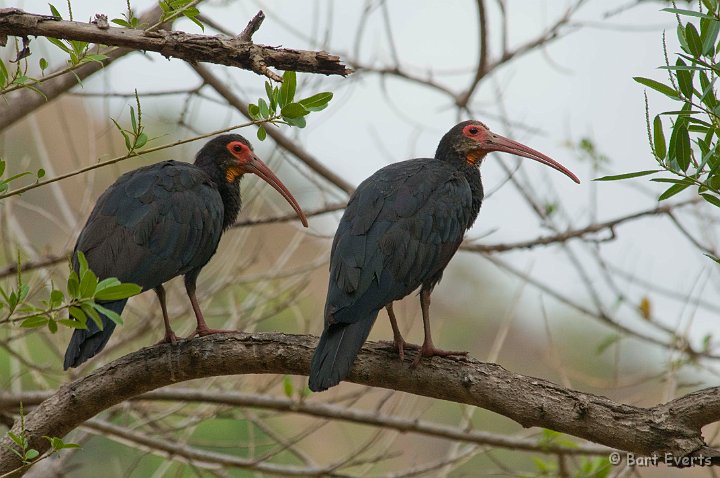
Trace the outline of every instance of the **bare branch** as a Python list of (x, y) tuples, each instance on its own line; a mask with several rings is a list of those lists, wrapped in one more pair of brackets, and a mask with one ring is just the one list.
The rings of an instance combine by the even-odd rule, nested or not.
[[(383, 414), (376, 412), (323, 403), (270, 396), (266, 394), (257, 394), (185, 388), (173, 388), (165, 390), (157, 390), (129, 399), (133, 401), (153, 401), (194, 402), (241, 407), (249, 407), (295, 413), (329, 419), (339, 420), (397, 430), (404, 433), (408, 432), (482, 445), (549, 454), (584, 455), (597, 455), (606, 456), (615, 449), (594, 445), (575, 445), (570, 447), (549, 443), (540, 443), (535, 439), (516, 437), (476, 430), (464, 430), (455, 426), (449, 426), (421, 420)], [(55, 391), (25, 392), (17, 394), (0, 393), (0, 410), (17, 410), (20, 402), (25, 407), (37, 405), (54, 395)]]
[[(99, 44), (161, 53), (164, 57), (174, 57), (190, 62), (208, 62), (241, 68), (278, 79), (277, 74), (269, 75), (260, 66), (269, 66), (281, 69), (330, 75), (347, 75), (352, 72), (341, 63), (339, 57), (322, 51), (307, 51), (272, 47), (251, 43), (245, 37), (227, 38), (216, 36), (200, 35), (174, 31), (148, 31), (115, 27), (103, 29), (94, 24), (59, 20), (52, 17), (31, 14), (15, 8), (0, 9), (0, 34), (20, 36), (35, 35), (61, 39), (85, 41)], [(249, 28), (259, 27), (260, 20), (253, 19)], [(243, 32), (248, 38), (251, 33)]]

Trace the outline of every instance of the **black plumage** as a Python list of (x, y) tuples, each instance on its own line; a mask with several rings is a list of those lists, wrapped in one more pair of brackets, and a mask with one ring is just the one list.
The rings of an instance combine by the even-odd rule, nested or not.
[[(166, 330), (164, 341), (174, 342), (176, 338), (170, 327), (165, 302), (163, 283), (183, 274), (187, 292), (192, 304), (198, 324), (196, 333), (202, 335), (218, 332), (207, 327), (195, 297), (196, 280), (201, 270), (216, 252), (223, 231), (233, 224), (240, 210), (241, 202), (239, 183), (243, 173), (250, 172), (257, 174), (267, 181), (289, 201), (306, 226), (306, 220), (296, 201), (285, 187), (255, 155), (249, 142), (236, 133), (217, 137), (207, 143), (198, 153), (194, 165), (170, 160), (137, 169), (123, 175), (101, 195), (77, 240), (73, 255), (74, 269), (78, 271), (77, 251), (84, 252), (90, 268), (99, 278), (116, 277), (121, 281), (138, 284), (145, 290), (154, 289), (160, 299)], [(113, 332), (116, 324), (101, 313), (102, 330), (92, 321), (87, 321), (87, 329), (75, 329), (65, 355), (64, 368), (76, 367), (102, 350)], [(127, 299), (102, 304), (118, 313), (122, 312)]]
[(402, 358), (406, 344), (400, 334), (392, 309), (392, 302), (406, 296), (419, 287), (426, 338), (415, 363), (423, 356), (464, 354), (434, 348), (429, 327), (430, 292), (442, 277), (444, 269), (461, 244), (464, 233), (474, 224), (484, 195), (478, 166), (489, 151), (504, 151), (522, 155), (539, 161), (561, 171), (577, 181), (575, 176), (556, 162), (536, 151), (490, 132), (484, 124), (474, 121), (467, 121), (454, 126), (441, 140), (434, 158), (414, 159), (393, 164), (381, 169), (360, 184), (350, 199), (339, 225), (332, 245), (329, 282), (325, 311), (325, 328), (312, 360), (309, 385), (312, 390), (320, 391), (335, 385), (348, 375), (357, 354), (365, 341), (380, 310), (387, 307), (394, 335), (394, 342)]

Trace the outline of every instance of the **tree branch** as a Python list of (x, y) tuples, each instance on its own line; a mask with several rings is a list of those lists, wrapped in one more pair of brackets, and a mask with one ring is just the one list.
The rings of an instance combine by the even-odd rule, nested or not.
[[(536, 453), (564, 455), (607, 455), (615, 449), (594, 445), (575, 445), (571, 447), (552, 443), (541, 443), (537, 439), (511, 436), (477, 430), (466, 430), (451, 426), (416, 419), (390, 415), (330, 404), (258, 394), (172, 387), (174, 388), (153, 391), (130, 399), (132, 401), (167, 401), (187, 403), (193, 402), (246, 408), (248, 407), (307, 415), (326, 419), (337, 420), (392, 429), (405, 433), (415, 433), (433, 437)], [(0, 411), (18, 411), (20, 402), (27, 409), (40, 403), (54, 395), (55, 391), (40, 391), (42, 392), (0, 393)]]
[(60, 20), (48, 16), (31, 14), (15, 8), (0, 9), (0, 34), (20, 36), (34, 35), (61, 39), (85, 41), (99, 44), (161, 53), (164, 57), (175, 57), (191, 63), (200, 62), (208, 62), (250, 70), (279, 80), (276, 74), (269, 75), (266, 67), (270, 66), (284, 70), (346, 76), (352, 72), (341, 63), (339, 57), (323, 51), (308, 51), (280, 48), (254, 44), (245, 38), (251, 35), (245, 32), (245, 37), (226, 38), (215, 36), (191, 34), (175, 31), (148, 31), (115, 27), (101, 28), (94, 24)]
[[(413, 369), (399, 362), (393, 348), (368, 342), (359, 355), (348, 380), (353, 382), (481, 407), (503, 415), (527, 427), (536, 426), (548, 428), (640, 455), (670, 454), (674, 457), (702, 457), (720, 464), (720, 450), (708, 447), (702, 438), (701, 426), (720, 420), (720, 387), (704, 389), (655, 407), (645, 408), (617, 403), (607, 398), (563, 388), (551, 382), (510, 372), (498, 365), (470, 359), (437, 358), (423, 361), (422, 366)], [(49, 448), (44, 436), (63, 436), (100, 412), (127, 399), (173, 383), (212, 376), (267, 373), (305, 375), (316, 343), (316, 337), (268, 333), (251, 335), (239, 333), (214, 335), (181, 342), (175, 346), (163, 345), (146, 348), (112, 362), (86, 376), (64, 386), (25, 417), (25, 434), (30, 446), (43, 453)], [(6, 436), (0, 443), (0, 474), (11, 472), (22, 465), (12, 451), (12, 442)], [(16, 423), (13, 433), (21, 434), (20, 424)], [(13, 476), (22, 476), (23, 469)]]

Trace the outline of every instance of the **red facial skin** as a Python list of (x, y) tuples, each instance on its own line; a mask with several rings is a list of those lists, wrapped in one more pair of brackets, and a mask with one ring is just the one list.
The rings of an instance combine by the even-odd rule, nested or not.
[(573, 173), (556, 161), (549, 157), (527, 146), (492, 132), (482, 123), (466, 125), (462, 130), (463, 135), (478, 143), (478, 147), (467, 154), (468, 163), (475, 164), (485, 156), (488, 152), (505, 152), (532, 159), (548, 166), (561, 172), (569, 177), (575, 182), (579, 184), (580, 180)]
[(269, 184), (281, 194), (296, 212), (304, 227), (308, 227), (307, 219), (296, 200), (285, 186), (275, 175), (255, 154), (247, 145), (239, 141), (233, 141), (227, 144), (227, 149), (236, 160), (236, 164), (227, 169), (226, 174), (226, 179), (231, 183), (244, 173), (252, 173), (257, 175)]

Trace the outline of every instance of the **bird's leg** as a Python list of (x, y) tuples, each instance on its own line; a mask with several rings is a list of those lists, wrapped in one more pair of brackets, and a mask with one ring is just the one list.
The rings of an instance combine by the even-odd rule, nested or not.
[(468, 352), (456, 351), (448, 351), (436, 348), (433, 343), (431, 335), (429, 309), (431, 300), (430, 298), (431, 290), (423, 287), (420, 292), (421, 311), (422, 311), (425, 338), (419, 354), (413, 362), (412, 367), (416, 367), (420, 362), (422, 357), (445, 356), (449, 356), (458, 355), (463, 356), (468, 354)]
[(162, 311), (165, 328), (165, 335), (163, 339), (155, 344), (157, 345), (167, 343), (176, 344), (178, 339), (172, 329), (170, 325), (169, 316), (167, 311), (166, 302), (166, 296), (164, 288), (161, 284), (154, 289), (158, 297)]
[(191, 338), (196, 335), (203, 336), (220, 333), (225, 333), (238, 332), (233, 330), (211, 329), (208, 327), (198, 303), (195, 292), (196, 287), (194, 279), (190, 279), (186, 276), (185, 284), (187, 293), (189, 297), (192, 307), (196, 317), (197, 325), (196, 331), (187, 338)]
[(393, 332), (394, 339), (393, 341), (393, 345), (398, 352), (401, 361), (405, 360), (404, 359), (404, 351), (406, 348), (411, 349), (415, 349), (420, 348), (416, 345), (407, 343), (402, 336), (394, 313), (393, 306), (392, 302), (386, 306), (386, 310), (388, 315)]

